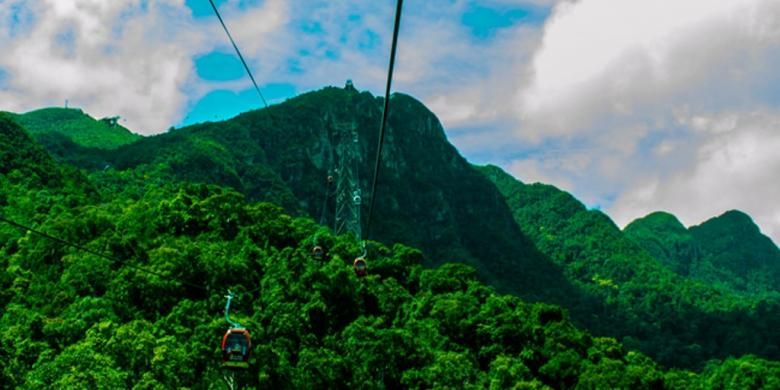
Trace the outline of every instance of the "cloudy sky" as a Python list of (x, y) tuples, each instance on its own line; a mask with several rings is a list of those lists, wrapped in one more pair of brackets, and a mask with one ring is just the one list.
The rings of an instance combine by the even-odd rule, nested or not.
[[(780, 46), (780, 0), (405, 0), (394, 89), (417, 97), (439, 115), (452, 142), (473, 162), (500, 165), (525, 182), (548, 182), (571, 192), (590, 207), (605, 210), (621, 226), (654, 210), (669, 210), (690, 226), (733, 208), (750, 213), (764, 232), (780, 243)], [(126, 126), (143, 135), (162, 132), (173, 126), (226, 118), (261, 105), (206, 0), (0, 0), (0, 109), (20, 112), (68, 102), (97, 117), (121, 115)], [(267, 97), (272, 103), (326, 85), (342, 85), (351, 78), (358, 88), (382, 94), (394, 8), (394, 0), (224, 0), (217, 3)]]

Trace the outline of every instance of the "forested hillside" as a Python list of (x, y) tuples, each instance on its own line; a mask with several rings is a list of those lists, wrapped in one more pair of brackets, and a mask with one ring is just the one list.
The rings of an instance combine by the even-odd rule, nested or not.
[(72, 142), (79, 146), (95, 148), (112, 149), (134, 142), (142, 138), (141, 136), (131, 132), (119, 123), (119, 117), (107, 118), (96, 120), (79, 109), (55, 108), (45, 108), (16, 116), (15, 120), (27, 130), (29, 134), (41, 143), (54, 145), (65, 140)]
[[(106, 169), (86, 176), (55, 162), (12, 121), (0, 114), (1, 215), (104, 254), (116, 261), (86, 253), (5, 224), (0, 225), (0, 382), (3, 388), (221, 388), (219, 339), (227, 327), (221, 312), (228, 288), (237, 294), (232, 316), (252, 331), (254, 344), (250, 367), (238, 377), (244, 388), (732, 388), (777, 388), (780, 384), (780, 365), (750, 356), (710, 364), (701, 374), (677, 370), (665, 371), (640, 353), (628, 352), (614, 339), (595, 337), (573, 326), (564, 310), (548, 304), (530, 304), (510, 295), (500, 295), (477, 280), (473, 267), (449, 263), (433, 269), (422, 266), (422, 253), (407, 246), (370, 243), (370, 276), (360, 279), (351, 271), (350, 262), (361, 250), (351, 236), (336, 236), (307, 218), (291, 218), (275, 205), (246, 201), (244, 196), (226, 187), (178, 182), (167, 165), (149, 165), (122, 171)], [(329, 249), (325, 260), (315, 260), (310, 254), (315, 237)]]
[(683, 276), (689, 276), (693, 261), (699, 257), (700, 249), (690, 233), (674, 215), (664, 212), (655, 212), (633, 221), (624, 228), (625, 235), (636, 243), (661, 263), (676, 273)]
[[(352, 87), (344, 88), (327, 87), (289, 100), (266, 110), (249, 112), (227, 121), (200, 124), (153, 137), (110, 151), (72, 147), (56, 154), (63, 160), (96, 171), (109, 166), (122, 170), (150, 164), (166, 165), (177, 179), (216, 184), (236, 189), (253, 201), (268, 201), (282, 206), (292, 215), (310, 215), (333, 227), (336, 199), (326, 183), (327, 176), (336, 177), (343, 151), (339, 147), (353, 144), (353, 130), (357, 135), (358, 163), (357, 174), (360, 187), (367, 190), (371, 179), (382, 100), (366, 92), (360, 93)], [(438, 118), (418, 101), (406, 95), (394, 94), (390, 116), (371, 238), (389, 245), (398, 242), (422, 248), (427, 266), (454, 260), (475, 266), (481, 278), (500, 290), (530, 299), (565, 304), (570, 307), (580, 307), (583, 295), (568, 285), (559, 268), (538, 252), (517, 226), (499, 192), (448, 143)], [(364, 194), (366, 205), (372, 194)]]
[(679, 274), (732, 289), (738, 292), (756, 294), (780, 294), (780, 249), (767, 236), (763, 235), (749, 216), (739, 211), (733, 210), (686, 230), (680, 223), (665, 223), (669, 218), (667, 213), (654, 213), (634, 221), (625, 228), (626, 235), (650, 252), (654, 256)]
[[(607, 216), (599, 211), (588, 210), (571, 195), (552, 186), (541, 184), (524, 184), (496, 167), (488, 166), (482, 170), (493, 181), (505, 196), (519, 226), (540, 250), (563, 268), (568, 279), (605, 304), (603, 311), (593, 311), (590, 317), (574, 318), (595, 332), (621, 338), (627, 346), (640, 349), (664, 364), (699, 368), (709, 358), (755, 353), (774, 359), (780, 359), (780, 336), (775, 325), (780, 319), (780, 303), (775, 296), (760, 296), (746, 297), (731, 290), (677, 275), (624, 235)], [(674, 226), (670, 218), (661, 215), (660, 222)], [(649, 246), (651, 253), (657, 250)]]
[[(478, 279), (502, 293), (510, 293), (527, 301), (557, 304), (567, 308), (573, 322), (599, 336), (617, 337), (632, 351), (641, 351), (667, 366), (702, 369), (708, 361), (751, 354), (773, 359), (780, 359), (780, 334), (774, 330), (780, 318), (780, 305), (776, 296), (743, 294), (675, 273), (622, 233), (604, 213), (587, 210), (573, 197), (548, 185), (525, 185), (497, 169), (475, 170), (447, 141), (437, 117), (409, 95), (395, 94), (392, 98), (389, 125), (370, 238), (391, 247), (396, 243), (421, 248), (423, 266), (437, 266), (451, 261), (474, 266)], [(263, 110), (249, 112), (227, 121), (196, 125), (147, 138), (111, 150), (83, 147), (71, 141), (45, 145), (62, 167), (73, 164), (86, 170), (79, 173), (68, 167), (77, 178), (89, 174), (91, 180), (77, 189), (88, 195), (94, 186), (110, 186), (111, 191), (102, 190), (104, 199), (111, 199), (112, 191), (120, 190), (135, 201), (144, 197), (146, 186), (120, 184), (129, 177), (163, 188), (174, 183), (202, 183), (239, 193), (250, 203), (261, 201), (279, 205), (292, 217), (310, 217), (332, 228), (337, 200), (327, 182), (328, 176), (338, 178), (345, 145), (358, 149), (357, 178), (361, 188), (368, 191), (382, 100), (348, 86), (344, 89), (331, 87), (308, 93)], [(370, 194), (363, 193), (363, 224), (365, 217)], [(48, 214), (34, 216), (41, 223)], [(43, 192), (46, 199), (56, 191)]]

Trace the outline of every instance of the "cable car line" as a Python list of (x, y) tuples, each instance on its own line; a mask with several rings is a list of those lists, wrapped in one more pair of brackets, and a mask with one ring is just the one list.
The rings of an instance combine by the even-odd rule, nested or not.
[[(367, 221), (367, 227), (365, 237), (368, 238), (375, 204), (376, 192), (387, 120), (389, 109), (389, 100), (400, 24), (403, 0), (397, 0), (397, 4), (388, 70), (388, 74), (385, 92), (385, 97), (376, 156), (374, 172), (371, 189), (371, 199)], [(127, 267), (133, 269), (171, 281), (175, 281), (190, 287), (205, 291), (210, 291), (207, 287), (167, 276), (161, 273), (127, 263), (123, 260), (88, 248), (82, 245), (50, 235), (44, 232), (9, 219), (0, 214), (0, 221), (20, 229), (61, 244)], [(213, 0), (208, 0), (238, 55), (254, 86), (267, 108), (267, 103), (238, 47), (232, 37)], [(260, 286), (243, 294), (248, 294), (261, 290)], [(360, 262), (364, 269), (365, 261)]]
[[(101, 252), (90, 249), (82, 245), (56, 237), (31, 227), (19, 223), (0, 215), (0, 221), (8, 224), (17, 228), (34, 234), (49, 240), (78, 250), (127, 267), (145, 273), (156, 276), (162, 279), (174, 282), (178, 282), (184, 285), (207, 292), (211, 291), (208, 287), (176, 278), (151, 270), (136, 265), (130, 264), (125, 260), (105, 254)], [(259, 291), (263, 286), (258, 287), (239, 294), (234, 294), (228, 291), (234, 298), (238, 295), (247, 295)]]
[(34, 234), (47, 239), (76, 249), (110, 261), (152, 275), (171, 281), (175, 281), (187, 286), (209, 292), (207, 287), (182, 280), (176, 279), (155, 271), (150, 270), (131, 264), (129, 264), (125, 261), (120, 259), (85, 247), (85, 246), (78, 244), (53, 236), (41, 231), (6, 218), (0, 214), (0, 221), (4, 222), (17, 228)]
[[(389, 110), (389, 103), (401, 16), (403, 0), (397, 0), (397, 4), (395, 16), (384, 103), (379, 133), (376, 158), (370, 192), (371, 197), (364, 238), (362, 242), (364, 254), (353, 261), (353, 269), (358, 277), (365, 277), (367, 270), (365, 241), (369, 236), (371, 223), (375, 204), (377, 185)], [(249, 358), (252, 347), (250, 332), (238, 323), (230, 319), (229, 311), (232, 300), (237, 296), (228, 290), (227, 300), (224, 311), (225, 319), (230, 326), (223, 338), (221, 343), (222, 355), (222, 366), (230, 370), (225, 376), (229, 386), (233, 387), (236, 382), (236, 374), (235, 369), (244, 369), (249, 367)], [(19, 223), (0, 214), (0, 221), (21, 230), (74, 249), (109, 261), (113, 263), (173, 282), (210, 293), (210, 289), (206, 286), (197, 284), (169, 276), (162, 273), (129, 263), (125, 260), (49, 234), (35, 228)], [(247, 63), (224, 21), (216, 5), (213, 0), (208, 0), (211, 6), (250, 79), (264, 106), (268, 110), (268, 104), (259, 87)], [(329, 175), (323, 215), (325, 215), (330, 188), (333, 181)], [(260, 283), (256, 288), (242, 294), (251, 294), (263, 288)], [(358, 192), (353, 194), (360, 209), (360, 195), (358, 187)], [(320, 258), (324, 257), (324, 251), (320, 248), (321, 253), (314, 256)], [(359, 228), (361, 222), (359, 216), (357, 222)], [(361, 240), (360, 233), (357, 238)]]
[(381, 162), (382, 153), (386, 128), (386, 124), (389, 111), (389, 103), (393, 72), (397, 47), (398, 36), (402, 11), (403, 0), (397, 0), (397, 4), (394, 25), (386, 86), (385, 92), (385, 96), (379, 135), (373, 178), (370, 192), (371, 196), (366, 226), (366, 230), (365, 239), (369, 238), (372, 219), (376, 197), (376, 191)]
[(209, 0), (213, 10), (224, 30), (237, 54), (245, 69), (253, 84), (255, 89), (260, 97), (266, 109), (268, 108), (268, 104), (261, 91), (248, 65), (240, 51), (232, 36), (227, 27), (216, 5), (213, 0)]

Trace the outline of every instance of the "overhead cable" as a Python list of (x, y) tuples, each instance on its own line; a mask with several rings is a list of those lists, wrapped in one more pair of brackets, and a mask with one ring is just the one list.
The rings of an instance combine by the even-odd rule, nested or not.
[(268, 104), (261, 91), (249, 67), (225, 23), (216, 5), (213, 0), (209, 0), (213, 10), (224, 30), (237, 54), (245, 69), (253, 84), (255, 89), (260, 97), (265, 107), (268, 108)]
[(373, 176), (370, 194), (371, 199), (369, 209), (366, 226), (366, 240), (369, 236), (374, 208), (377, 195), (376, 190), (380, 170), (382, 153), (389, 109), (389, 103), (393, 72), (394, 68), (396, 51), (402, 11), (403, 0), (397, 0), (397, 3), (389, 62), (384, 101), (376, 156)]
[(134, 265), (115, 257), (90, 249), (82, 245), (56, 237), (31, 227), (27, 226), (6, 218), (0, 214), (0, 222), (4, 222), (19, 229), (26, 231), (47, 239), (78, 250), (101, 258), (116, 263), (121, 264), (127, 267), (171, 281), (175, 281), (200, 290), (209, 291), (206, 287), (171, 277), (155, 271), (150, 270)]

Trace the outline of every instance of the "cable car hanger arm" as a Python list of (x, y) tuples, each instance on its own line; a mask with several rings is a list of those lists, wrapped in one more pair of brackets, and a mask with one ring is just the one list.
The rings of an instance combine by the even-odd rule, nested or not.
[(241, 328), (241, 325), (237, 322), (231, 320), (230, 317), (229, 313), (230, 307), (231, 302), (234, 297), (234, 294), (230, 291), (228, 289), (228, 295), (225, 296), (227, 299), (226, 305), (224, 311), (226, 323), (227, 321), (229, 325), (230, 323), (231, 328)]

